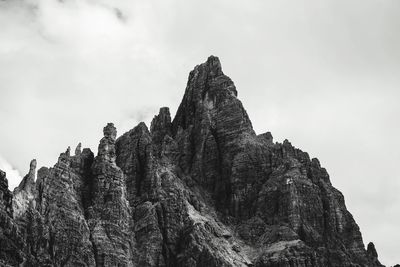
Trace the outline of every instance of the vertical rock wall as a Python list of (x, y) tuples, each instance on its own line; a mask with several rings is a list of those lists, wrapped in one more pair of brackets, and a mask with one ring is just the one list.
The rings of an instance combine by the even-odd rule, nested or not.
[(88, 209), (88, 221), (93, 249), (97, 266), (130, 266), (132, 261), (133, 247), (133, 237), (130, 228), (130, 211), (127, 196), (124, 172), (116, 165), (116, 159), (115, 144), (117, 131), (113, 124), (110, 123), (103, 129), (104, 135), (100, 142), (97, 155), (92, 166), (92, 204)]

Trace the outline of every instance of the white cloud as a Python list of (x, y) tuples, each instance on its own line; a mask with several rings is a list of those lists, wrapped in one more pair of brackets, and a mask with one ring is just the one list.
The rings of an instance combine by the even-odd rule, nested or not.
[(16, 169), (0, 155), (0, 170), (6, 172), (6, 177), (8, 180), (8, 182), (9, 190), (13, 191), (12, 190), (17, 186), (18, 186), (22, 179), (22, 178), (18, 170)]

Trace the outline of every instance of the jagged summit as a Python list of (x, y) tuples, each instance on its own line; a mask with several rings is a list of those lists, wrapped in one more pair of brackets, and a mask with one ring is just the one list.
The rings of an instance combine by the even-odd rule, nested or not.
[[(37, 164), (36, 159), (31, 160), (28, 174), (26, 174), (20, 183), (19, 186), (14, 189), (13, 194), (13, 209), (15, 217), (23, 216), (24, 214), (35, 197), (35, 184), (36, 170)], [(32, 204), (34, 205), (34, 201)]]
[(110, 140), (115, 140), (117, 135), (117, 131), (113, 123), (108, 123), (103, 129), (104, 137), (107, 138), (112, 139)]
[(117, 138), (117, 130), (111, 122), (105, 126), (96, 157), (88, 148), (82, 149), (79, 143), (72, 156), (69, 147), (52, 168), (39, 168), (36, 182), (31, 178), (37, 163), (31, 165), (31, 169), (19, 189), (10, 193), (4, 172), (0, 172), (0, 265), (11, 266), (194, 266), (255, 266), (259, 267), (362, 266), (381, 266), (375, 247), (371, 242), (365, 249), (359, 228), (345, 205), (343, 195), (332, 186), (329, 175), (319, 162), (286, 140), (282, 143), (274, 143), (270, 131), (256, 136), (249, 118), (239, 99), (233, 81), (223, 73), (219, 59), (212, 56), (191, 71), (182, 101), (173, 120), (167, 107), (163, 107), (151, 122), (150, 130), (143, 122)]
[(24, 176), (24, 177), (17, 188), (16, 189), (17, 191), (24, 190), (26, 191), (31, 190), (34, 185), (35, 179), (36, 173), (35, 175), (37, 164), (37, 163), (36, 159), (32, 159), (34, 160), (31, 160), (28, 174)]
[(82, 152), (82, 144), (80, 143), (79, 142), (75, 150), (75, 156), (79, 156)]
[(207, 60), (206, 62), (196, 67), (197, 68), (206, 68), (209, 74), (212, 78), (215, 78), (224, 75), (224, 72), (223, 74), (221, 63), (218, 57), (211, 55)]

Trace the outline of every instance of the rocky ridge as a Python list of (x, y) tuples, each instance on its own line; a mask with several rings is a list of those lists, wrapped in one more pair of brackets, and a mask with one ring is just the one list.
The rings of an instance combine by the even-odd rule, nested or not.
[(375, 246), (371, 243), (365, 248), (359, 228), (346, 207), (343, 195), (332, 186), (328, 173), (315, 158), (311, 159), (307, 153), (295, 148), (288, 140), (275, 144), (271, 133), (256, 135), (249, 118), (240, 101), (233, 81), (223, 73), (219, 59), (211, 55), (206, 62), (197, 66), (191, 71), (182, 101), (173, 120), (168, 108), (162, 107), (151, 123), (150, 131), (143, 122), (117, 138), (117, 130), (111, 122), (103, 130), (104, 136), (100, 141), (97, 156), (79, 144), (72, 156), (69, 148), (61, 155), (53, 168), (39, 168), (35, 182), (36, 160), (31, 161), (30, 170), (12, 194), (9, 190), (5, 173), (0, 171), (0, 266), (245, 266), (267, 267), (272, 266), (294, 267), (319, 266), (381, 266)]

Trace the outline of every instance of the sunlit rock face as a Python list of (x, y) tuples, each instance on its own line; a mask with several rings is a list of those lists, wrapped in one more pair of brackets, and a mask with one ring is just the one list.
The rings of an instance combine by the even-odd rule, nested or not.
[(13, 196), (13, 208), (15, 218), (20, 218), (24, 221), (24, 215), (29, 207), (29, 205), (35, 205), (35, 175), (37, 163), (35, 159), (33, 159), (30, 164), (29, 172), (24, 177), (19, 186), (14, 189)]
[(143, 122), (117, 138), (117, 130), (111, 122), (103, 128), (104, 137), (100, 141), (97, 156), (79, 143), (72, 156), (69, 148), (61, 155), (53, 168), (39, 168), (35, 182), (36, 161), (32, 161), (29, 172), (12, 194), (9, 190), (5, 172), (0, 172), (0, 266), (208, 266), (281, 266), (285, 267), (328, 266), (381, 266), (375, 246), (371, 243), (365, 248), (358, 226), (346, 208), (343, 195), (332, 186), (329, 175), (316, 159), (311, 159), (307, 153), (295, 148), (287, 139), (282, 143), (274, 143), (270, 131), (256, 136), (246, 111), (238, 98), (238, 92), (232, 80), (223, 73), (219, 59), (211, 55), (206, 62), (197, 66), (191, 71), (182, 101), (173, 120), (167, 107), (163, 107), (153, 120), (149, 129)]

